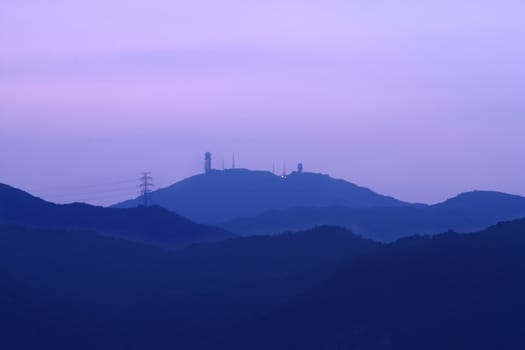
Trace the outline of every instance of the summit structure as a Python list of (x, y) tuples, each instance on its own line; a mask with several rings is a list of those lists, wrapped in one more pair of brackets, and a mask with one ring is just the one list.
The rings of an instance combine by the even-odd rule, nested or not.
[(206, 152), (205, 154), (205, 158), (204, 171), (206, 174), (210, 172), (212, 170), (211, 166), (212, 156), (211, 157), (211, 152)]

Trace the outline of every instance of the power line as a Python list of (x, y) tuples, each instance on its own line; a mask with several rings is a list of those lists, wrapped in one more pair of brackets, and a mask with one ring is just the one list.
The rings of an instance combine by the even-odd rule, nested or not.
[(69, 196), (67, 195), (61, 195), (55, 196), (51, 195), (45, 196), (40, 196), (46, 198), (51, 198), (55, 200), (66, 201), (64, 200), (82, 201), (88, 199), (92, 200), (109, 198), (113, 197), (113, 198), (117, 197), (124, 196), (129, 199), (136, 197), (136, 191), (135, 193), (128, 191), (122, 191), (110, 193), (97, 193), (82, 195), (84, 196), (74, 195)]
[[(93, 184), (70, 186), (51, 186), (30, 190), (30, 192), (42, 198), (47, 198), (53, 201), (64, 202), (68, 203), (73, 202), (106, 201), (110, 199), (121, 200), (119, 197), (135, 198), (133, 187), (127, 184), (136, 183), (136, 177), (134, 180), (126, 179), (109, 182), (105, 182)], [(147, 186), (143, 188), (142, 185), (144, 184), (143, 177), (140, 178), (141, 182), (140, 200), (145, 204), (150, 205), (152, 200), (149, 195), (152, 191), (151, 177), (149, 173), (145, 175), (149, 177), (146, 182)], [(146, 190), (146, 202), (144, 202), (144, 190)]]
[(95, 188), (111, 186), (129, 184), (137, 181), (134, 179), (127, 179), (125, 180), (94, 184), (79, 185), (63, 186), (51, 186), (32, 188), (28, 190), (33, 192), (63, 190), (71, 190), (69, 189), (78, 190)]
[(125, 188), (117, 188), (105, 190), (100, 190), (85, 192), (73, 192), (60, 194), (56, 195), (47, 193), (39, 194), (40, 195), (47, 196), (51, 196), (56, 198), (73, 197), (77, 197), (95, 195), (113, 194), (122, 193), (129, 193), (131, 188), (127, 187)]
[(71, 203), (75, 202), (80, 203), (86, 203), (102, 201), (107, 202), (114, 204), (118, 202), (121, 202), (133, 197), (133, 194), (127, 193), (117, 194), (97, 196), (91, 196), (78, 198), (70, 197), (57, 198), (53, 197), (49, 197), (50, 200), (54, 202), (67, 203)]

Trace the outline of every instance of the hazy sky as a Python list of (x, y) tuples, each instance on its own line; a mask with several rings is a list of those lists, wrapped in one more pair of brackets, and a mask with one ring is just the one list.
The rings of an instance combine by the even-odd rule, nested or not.
[(459, 192), (477, 189), (498, 190), (525, 195), (525, 2), (521, 0), (288, 0), (196, 0), (188, 1), (166, 0), (2, 0), (0, 6), (0, 180), (57, 202), (82, 201), (106, 204), (136, 195), (139, 172), (151, 170), (158, 188), (202, 171), (204, 151), (212, 151), (216, 168), (224, 157), (227, 167), (234, 152), (240, 167), (270, 170), (274, 161), (280, 173), (285, 161), (289, 170), (300, 160), (308, 171), (324, 172), (408, 201), (438, 202)]

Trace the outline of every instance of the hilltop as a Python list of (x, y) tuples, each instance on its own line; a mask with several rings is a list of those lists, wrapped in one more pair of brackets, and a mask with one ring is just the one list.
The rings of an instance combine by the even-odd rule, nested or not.
[[(358, 186), (344, 180), (335, 179), (327, 175), (312, 173), (301, 173), (295, 172), (284, 177), (278, 176), (270, 172), (241, 169), (230, 169), (221, 171), (212, 170), (205, 174), (196, 175), (176, 183), (170, 186), (153, 192), (150, 197), (154, 203), (198, 222), (210, 224), (215, 224), (243, 216), (254, 216), (269, 210), (277, 210), (300, 206), (319, 207), (334, 205), (339, 205), (351, 208), (410, 206), (411, 204), (386, 196), (376, 193), (370, 189)], [(114, 205), (119, 208), (134, 207), (140, 205), (140, 197)]]
[(525, 197), (496, 192), (482, 191), (475, 191), (462, 194), (438, 204), (428, 205), (375, 208), (350, 208), (342, 206), (316, 207), (298, 207), (281, 210), (272, 210), (253, 217), (238, 218), (221, 224), (222, 228), (241, 234), (249, 235), (254, 234), (267, 234), (292, 230), (300, 230), (320, 225), (334, 225), (343, 226), (360, 233), (369, 238), (384, 241), (392, 241), (401, 237), (416, 234), (434, 234), (452, 229), (458, 232), (472, 232), (500, 222), (525, 217)]
[(60, 228), (94, 230), (99, 234), (144, 242), (171, 248), (183, 246), (192, 243), (217, 240), (234, 236), (222, 229), (210, 226), (197, 224), (177, 214), (160, 207), (140, 207), (125, 209), (107, 208), (78, 203), (60, 205), (48, 202), (23, 191), (0, 183), (0, 223), (9, 224), (15, 224), (45, 228)]

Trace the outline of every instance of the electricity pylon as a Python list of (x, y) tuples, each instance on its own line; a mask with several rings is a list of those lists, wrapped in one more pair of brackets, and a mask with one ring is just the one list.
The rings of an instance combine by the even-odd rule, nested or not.
[(147, 206), (152, 203), (151, 202), (150, 194), (152, 191), (153, 186), (151, 173), (149, 172), (144, 172), (141, 178), (140, 179), (141, 182), (139, 186), (140, 188), (140, 194), (142, 201), (142, 205)]

